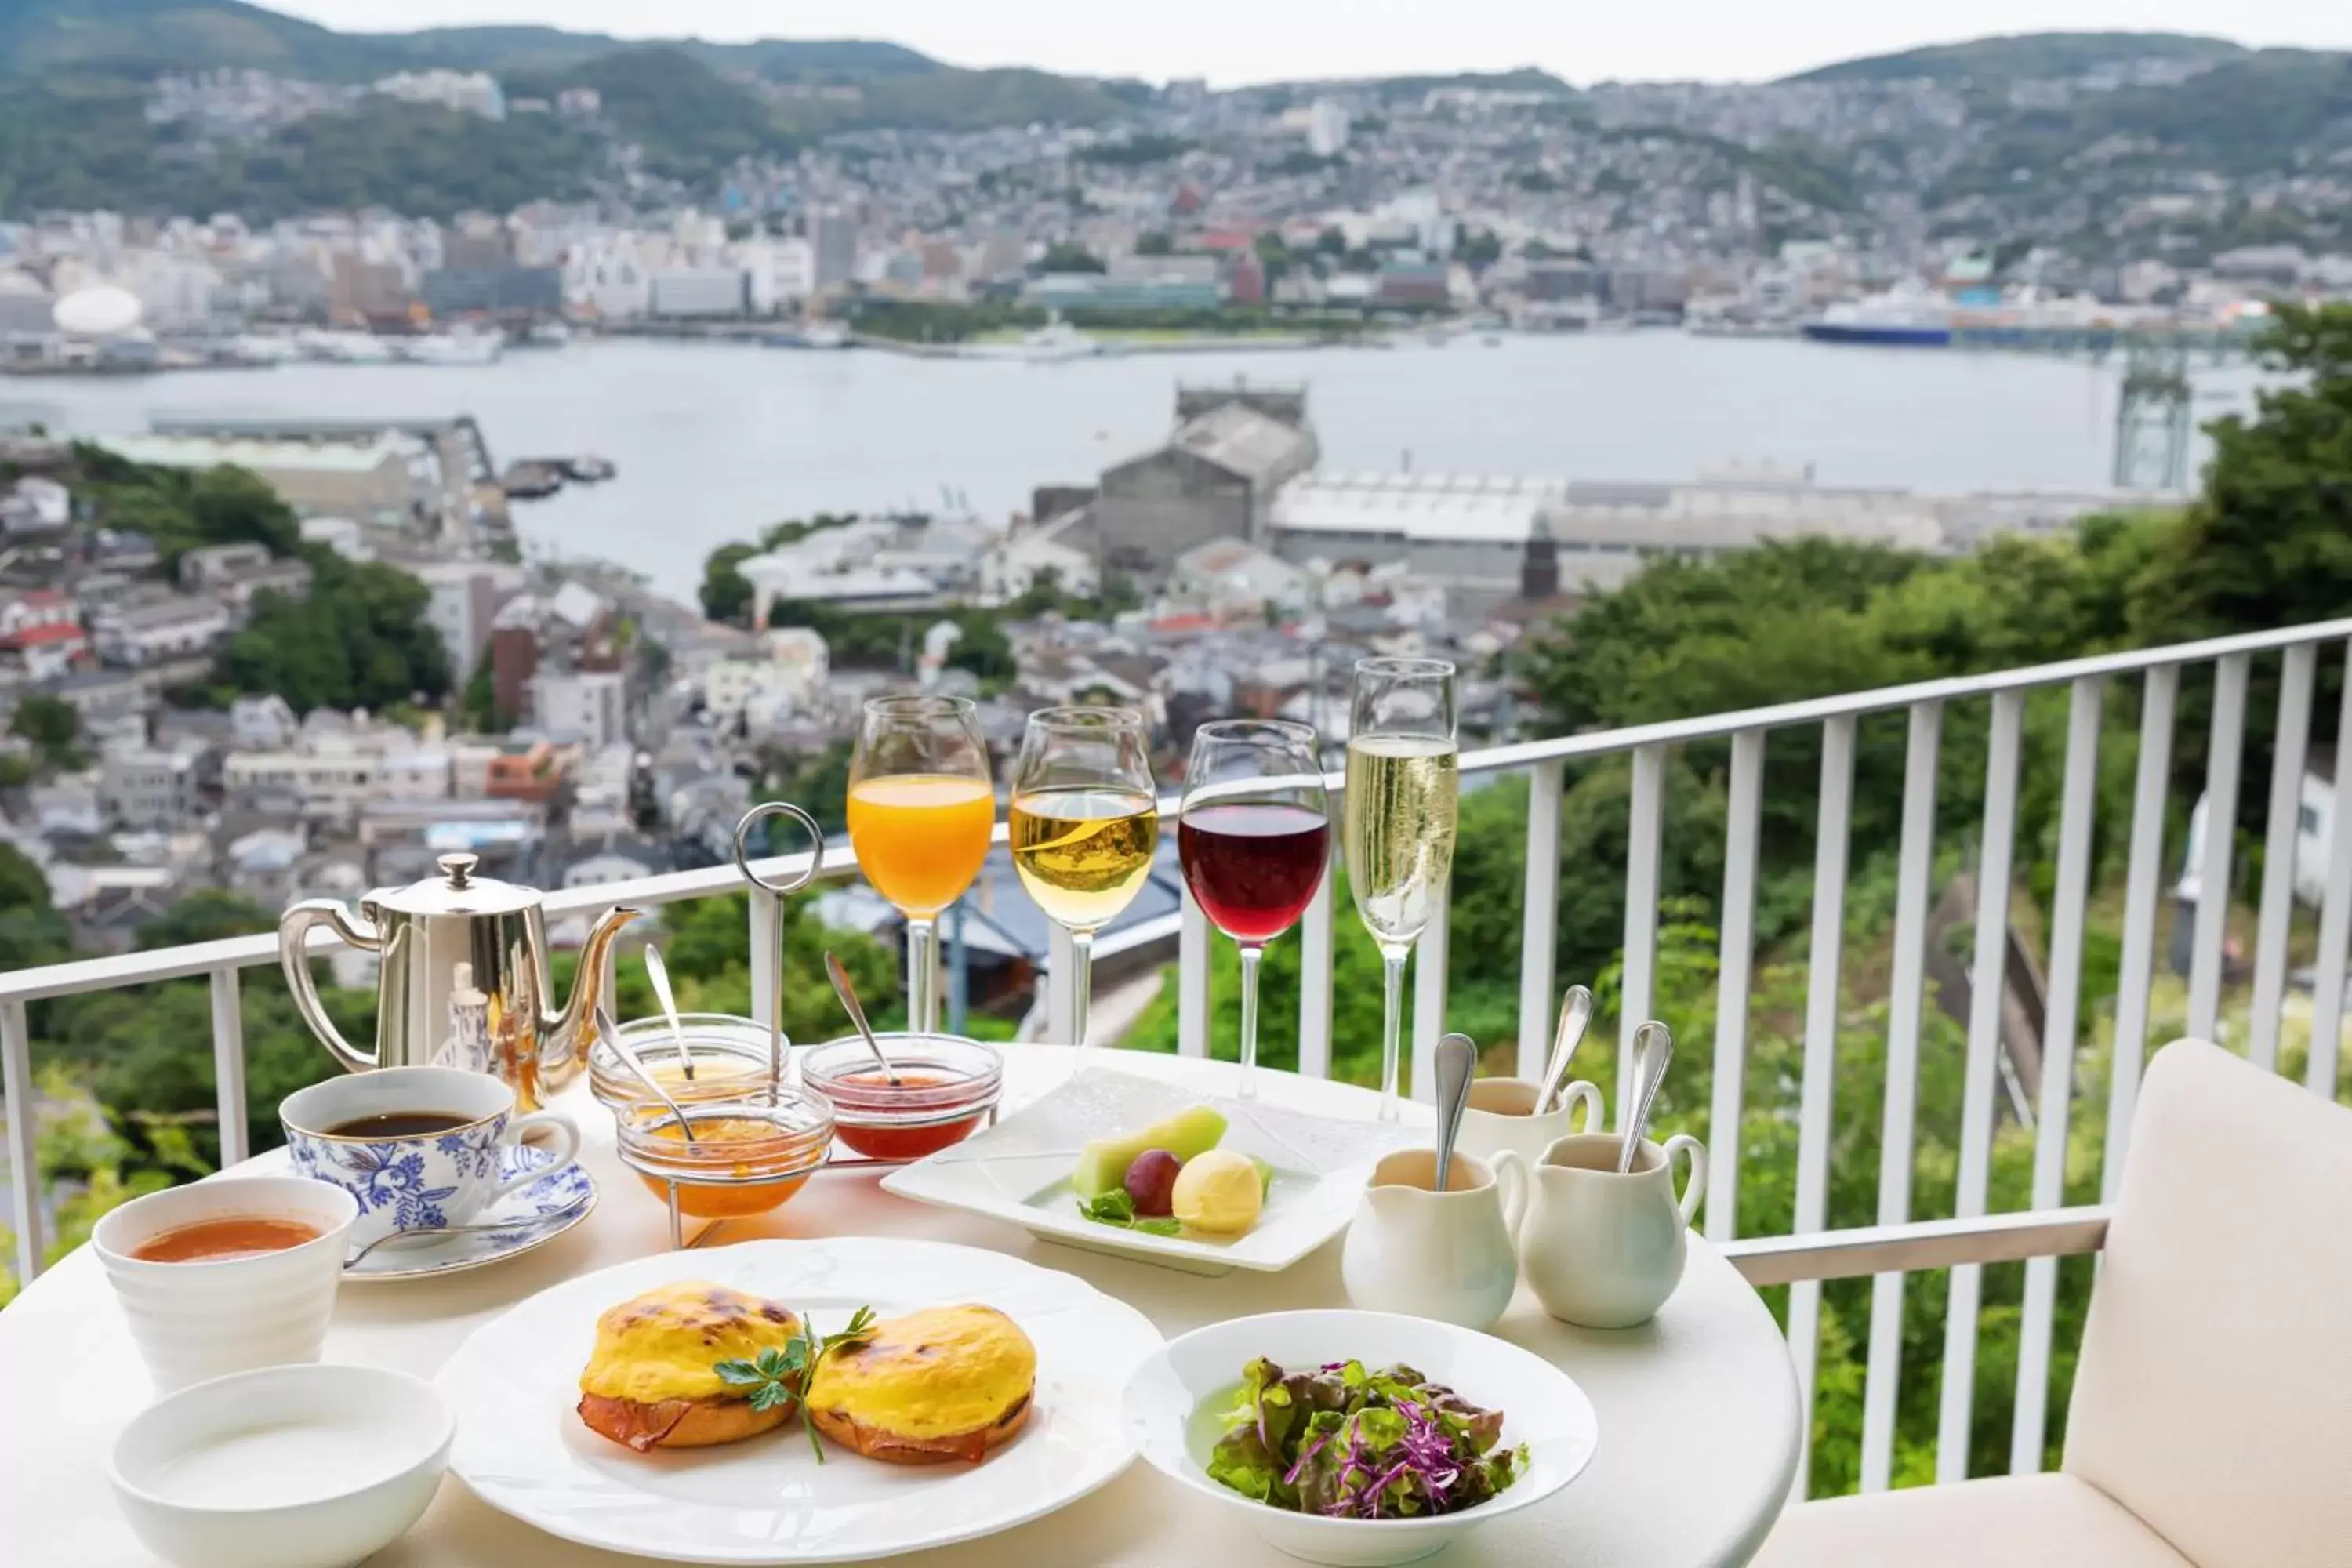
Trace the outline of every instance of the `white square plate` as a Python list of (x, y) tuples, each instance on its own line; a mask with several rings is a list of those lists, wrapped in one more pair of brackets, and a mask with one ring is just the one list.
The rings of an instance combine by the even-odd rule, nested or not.
[[(1244, 1100), (1092, 1065), (1034, 1102), (960, 1143), (889, 1174), (881, 1184), (887, 1192), (916, 1201), (1007, 1220), (1048, 1239), (1199, 1273), (1222, 1273), (1235, 1268), (1271, 1272), (1286, 1269), (1336, 1235), (1349, 1224), (1371, 1168), (1380, 1156), (1427, 1135), (1401, 1126), (1303, 1113), (1255, 1100)], [(1068, 1179), (1086, 1142), (1131, 1131), (1202, 1102), (1213, 1106), (1228, 1121), (1220, 1147), (1265, 1160), (1275, 1171), (1259, 1223), (1244, 1236), (1229, 1239), (1190, 1233), (1168, 1237), (1088, 1220), (1080, 1214)]]

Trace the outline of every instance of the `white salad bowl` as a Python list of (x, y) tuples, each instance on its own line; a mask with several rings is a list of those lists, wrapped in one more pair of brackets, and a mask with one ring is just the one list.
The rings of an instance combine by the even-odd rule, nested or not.
[[(1566, 1488), (1589, 1463), (1597, 1443), (1597, 1422), (1591, 1404), (1571, 1378), (1536, 1354), (1487, 1334), (1430, 1320), (1353, 1310), (1305, 1310), (1240, 1318), (1202, 1328), (1169, 1342), (1142, 1363), (1126, 1387), (1124, 1407), (1130, 1436), (1141, 1457), (1178, 1483), (1241, 1513), (1266, 1542), (1291, 1556), (1345, 1568), (1384, 1568), (1433, 1555), (1488, 1521), (1533, 1506)], [(1504, 1412), (1502, 1445), (1528, 1448), (1527, 1466), (1502, 1494), (1463, 1512), (1430, 1517), (1366, 1520), (1298, 1513), (1258, 1502), (1209, 1479), (1206, 1462), (1223, 1428), (1222, 1415), (1247, 1363), (1263, 1355), (1293, 1371), (1353, 1359), (1372, 1369), (1402, 1363), (1480, 1406)]]
[(429, 1505), (446, 1469), (455, 1426), (451, 1409), (431, 1384), (405, 1373), (359, 1365), (310, 1363), (271, 1367), (228, 1375), (178, 1391), (134, 1417), (113, 1447), (108, 1475), (131, 1529), (151, 1551), (179, 1568), (341, 1568), (367, 1558), (403, 1534)]

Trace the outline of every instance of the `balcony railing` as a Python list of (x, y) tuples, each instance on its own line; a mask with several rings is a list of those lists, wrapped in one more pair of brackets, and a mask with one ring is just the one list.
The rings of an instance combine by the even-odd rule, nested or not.
[[(1807, 1408), (1813, 1393), (1823, 1279), (1873, 1276), (1860, 1484), (1882, 1489), (1892, 1479), (1905, 1284), (1910, 1270), (1950, 1267), (1937, 1453), (1939, 1481), (1966, 1476), (1983, 1265), (2028, 1258), (2010, 1464), (2018, 1472), (2040, 1468), (2047, 1430), (2057, 1256), (2097, 1247), (2104, 1212), (2062, 1208), (2083, 983), (2099, 745), (2106, 683), (2137, 678), (2140, 712), (2105, 1141), (2103, 1196), (2114, 1194), (2148, 1039), (2175, 716), (2184, 670), (2213, 668), (2200, 887), (2229, 889), (2248, 692), (2255, 660), (2276, 658), (2280, 673), (2245, 1051), (2258, 1065), (2278, 1066), (2301, 798), (2318, 661), (2326, 645), (2348, 645), (2341, 731), (2352, 734), (2352, 619), (1465, 752), (1465, 774), (1530, 774), (1518, 1005), (1518, 1071), (1538, 1074), (1553, 1022), (1562, 791), (1570, 764), (1631, 755), (1619, 1045), (1655, 1009), (1666, 763), (1674, 747), (1729, 742), (1710, 1126), (1714, 1174), (1704, 1229), (1759, 1285), (1788, 1284), (1788, 1337)], [(1791, 1233), (1741, 1238), (1737, 1225), (1766, 745), (1775, 731), (1822, 732)], [(1906, 714), (1876, 1226), (1824, 1233), (1857, 730), (1866, 716)], [(1940, 743), (1948, 708), (1980, 702), (1989, 708), (1957, 1190), (1951, 1218), (1916, 1222), (1911, 1191)], [(2025, 710), (2031, 692), (2067, 691), (2039, 1101), (2027, 1109), (2035, 1141), (2029, 1215), (1987, 1215)], [(18, 1266), (28, 1279), (41, 1260), (27, 1003), (197, 975), (208, 978), (223, 1161), (248, 1152), (239, 990), (243, 970), (277, 963), (275, 938), (262, 935), (26, 970), (0, 977), (0, 1035)], [(2333, 812), (2311, 995), (2307, 1083), (2333, 1094), (2352, 922), (2352, 809)], [(1327, 1077), (1332, 1067), (1334, 899), (1328, 879), (1304, 919), (1298, 1070)], [(1097, 947), (1098, 955), (1177, 935), (1180, 1050), (1208, 1054), (1211, 931), (1189, 897), (1181, 914)], [(733, 868), (713, 868), (549, 895), (550, 918), (589, 913), (618, 902), (648, 908), (742, 889)], [(1438, 918), (1419, 942), (1410, 1037), (1412, 1091), (1428, 1097), (1434, 1043), (1445, 1028), (1448, 921)], [(2227, 898), (2199, 901), (2188, 973), (2187, 1031), (2212, 1038), (2221, 1015)], [(749, 932), (754, 1014), (766, 1017), (777, 1003), (778, 901), (753, 891)], [(1050, 1037), (1068, 1037), (1071, 949), (1058, 937), (1046, 987)], [(778, 878), (805, 867), (802, 855), (764, 864)], [(855, 860), (829, 855), (826, 878), (851, 876)]]

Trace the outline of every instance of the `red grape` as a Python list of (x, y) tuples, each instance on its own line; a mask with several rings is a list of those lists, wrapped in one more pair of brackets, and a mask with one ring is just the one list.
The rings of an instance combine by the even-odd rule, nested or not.
[(1139, 1216), (1165, 1217), (1172, 1213), (1172, 1190), (1181, 1164), (1175, 1155), (1164, 1149), (1150, 1149), (1139, 1153), (1128, 1168), (1124, 1184)]

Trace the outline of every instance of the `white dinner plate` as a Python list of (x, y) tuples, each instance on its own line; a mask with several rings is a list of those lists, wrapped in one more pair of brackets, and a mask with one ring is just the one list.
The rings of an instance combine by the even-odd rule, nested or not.
[[(564, 1540), (625, 1553), (700, 1564), (775, 1564), (856, 1561), (950, 1544), (1000, 1531), (1061, 1509), (1117, 1477), (1133, 1458), (1120, 1405), (1125, 1382), (1162, 1339), (1142, 1314), (1075, 1278), (991, 1251), (923, 1241), (845, 1237), (821, 1240), (763, 1240), (638, 1259), (572, 1279), (523, 1301), (468, 1337), (436, 1380), (458, 1415), (450, 1467), (489, 1505)], [(784, 1302), (825, 1333), (840, 1329), (860, 1305), (886, 1318), (929, 1306), (981, 1302), (1007, 1313), (1026, 1331), (1039, 1354), (1034, 1405), (1021, 1433), (978, 1465), (898, 1466), (866, 1459), (830, 1443), (820, 1466), (799, 1420), (753, 1439), (709, 1448), (636, 1454), (586, 1429), (574, 1410), (598, 1316), (608, 1308), (660, 1285), (700, 1279)]]
[[(1366, 1181), (1380, 1155), (1428, 1136), (1393, 1124), (1307, 1114), (1253, 1100), (1203, 1094), (1161, 1080), (1095, 1065), (994, 1126), (883, 1179), (884, 1190), (912, 1200), (1011, 1221), (1045, 1238), (1200, 1273), (1222, 1273), (1235, 1268), (1271, 1272), (1286, 1268), (1338, 1234), (1350, 1220)], [(1275, 1169), (1262, 1216), (1253, 1230), (1232, 1239), (1192, 1233), (1164, 1237), (1087, 1220), (1080, 1212), (1068, 1179), (1083, 1147), (1091, 1139), (1133, 1131), (1202, 1102), (1213, 1106), (1229, 1122), (1219, 1146), (1264, 1160)]]

